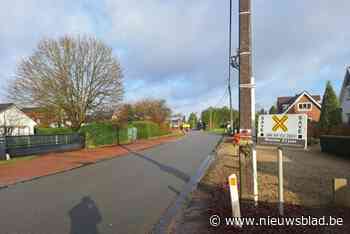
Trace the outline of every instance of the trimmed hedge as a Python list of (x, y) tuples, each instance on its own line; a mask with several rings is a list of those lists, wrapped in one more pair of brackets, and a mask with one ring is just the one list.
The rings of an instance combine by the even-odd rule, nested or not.
[(153, 122), (149, 121), (135, 121), (134, 123), (133, 121), (133, 126), (137, 128), (137, 138), (140, 139), (148, 139), (148, 138), (160, 136), (169, 134), (170, 133), (169, 130), (160, 128), (159, 125)]
[[(80, 133), (85, 134), (86, 140), (86, 146), (92, 148), (90, 147), (94, 147), (104, 145), (108, 145), (117, 144), (118, 139), (117, 132), (115, 128), (112, 124), (113, 123), (91, 123), (81, 127), (79, 131)], [(121, 128), (119, 131), (119, 137), (120, 143), (124, 143), (128, 141), (127, 128), (125, 127), (126, 128)]]
[[(85, 145), (90, 148), (105, 145), (110, 145), (118, 143), (117, 132), (114, 126), (109, 122), (105, 122), (101, 123), (92, 123), (82, 126), (78, 133), (84, 134), (86, 140)], [(137, 127), (137, 139), (146, 139), (150, 138), (169, 134), (170, 132), (168, 129), (159, 127), (159, 125), (150, 121), (136, 121), (127, 127), (124, 127), (119, 130), (119, 137), (120, 143), (128, 143), (128, 127)], [(37, 135), (51, 135), (72, 133), (73, 130), (66, 128), (37, 128)]]
[(326, 135), (322, 135), (320, 138), (320, 143), (322, 152), (325, 152), (333, 154), (340, 156), (345, 156), (350, 158), (350, 136), (340, 136)]
[(35, 128), (35, 131), (36, 135), (54, 135), (65, 134), (69, 134), (75, 132), (72, 129), (68, 128)]

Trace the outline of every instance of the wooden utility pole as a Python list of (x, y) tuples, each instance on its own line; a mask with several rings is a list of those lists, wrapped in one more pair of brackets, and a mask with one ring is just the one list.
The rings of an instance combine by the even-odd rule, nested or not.
[(251, 105), (252, 107), (251, 88), (252, 67), (251, 60), (251, 0), (239, 0), (239, 69), (239, 95), (240, 125), (240, 132), (245, 132), (251, 134), (252, 127), (251, 118), (252, 120)]
[[(254, 111), (252, 96), (252, 89), (254, 85), (252, 81), (252, 65), (251, 42), (251, 0), (239, 0), (239, 122), (240, 134), (248, 137), (252, 137), (252, 131), (254, 123), (252, 123), (254, 113), (252, 113), (252, 107)], [(239, 159), (240, 163), (240, 196), (246, 199), (251, 189), (251, 182), (249, 166), (250, 166), (248, 158), (249, 152), (245, 151), (245, 153), (240, 153)]]
[(233, 113), (232, 100), (231, 81), (231, 67), (232, 49), (232, 0), (230, 0), (230, 4), (229, 9), (230, 7), (229, 22), (229, 59), (228, 82), (229, 101), (230, 113), (230, 130), (229, 134), (232, 135), (233, 133)]

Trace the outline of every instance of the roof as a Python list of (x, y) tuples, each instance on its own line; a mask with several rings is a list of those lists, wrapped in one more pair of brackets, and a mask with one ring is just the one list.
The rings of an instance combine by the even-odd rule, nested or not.
[(0, 103), (0, 112), (4, 111), (14, 105), (13, 103)]
[(40, 107), (26, 107), (21, 109), (24, 113), (33, 112), (43, 112), (44, 108)]
[(0, 103), (0, 112), (2, 112), (10, 108), (11, 107), (15, 107), (19, 111), (29, 119), (36, 124), (36, 122), (27, 115), (21, 110), (13, 103)]
[[(282, 113), (282, 112), (286, 113), (297, 101), (300, 97), (304, 95), (308, 96), (311, 101), (315, 103), (315, 105), (321, 108), (321, 106), (319, 102), (321, 101), (321, 96), (319, 95), (311, 95), (306, 91), (304, 91), (294, 96), (290, 96), (278, 97), (277, 100), (277, 109), (278, 113)], [(282, 109), (282, 105), (283, 105), (286, 104), (288, 105), (288, 108), (285, 110)]]
[(290, 96), (278, 97), (277, 100), (277, 108), (278, 110), (276, 111), (280, 112), (284, 111), (282, 109), (282, 105), (287, 104), (288, 104), (288, 106), (292, 103), (293, 103), (297, 96), (297, 95), (295, 96)]
[(345, 94), (345, 88), (350, 85), (350, 66), (346, 68), (346, 71), (344, 79), (341, 90), (339, 98), (340, 100), (340, 102), (342, 102), (344, 94)]

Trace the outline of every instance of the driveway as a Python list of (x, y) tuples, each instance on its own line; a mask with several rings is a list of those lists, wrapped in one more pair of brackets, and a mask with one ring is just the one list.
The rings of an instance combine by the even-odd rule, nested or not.
[(154, 148), (136, 153), (132, 152), (127, 156), (112, 159), (61, 174), (46, 177), (0, 190), (0, 221), (1, 233), (21, 233), (46, 234), (55, 233), (59, 234), (70, 233), (86, 234), (107, 233), (147, 233), (176, 198), (184, 186), (196, 172), (201, 163), (214, 148), (220, 137), (215, 135), (199, 132), (192, 132), (187, 136), (177, 141), (158, 146)]
[[(306, 150), (295, 148), (286, 148), (283, 150), (284, 182), (285, 193), (284, 198), (286, 203), (310, 206), (320, 206), (332, 203), (333, 197), (332, 187), (334, 178), (346, 178), (349, 182), (350, 178), (350, 160), (346, 158), (321, 152), (319, 145), (315, 145)], [(275, 147), (267, 147), (259, 146), (257, 151), (259, 180), (258, 182), (260, 189), (259, 199), (265, 201), (272, 201), (277, 202), (277, 151)]]

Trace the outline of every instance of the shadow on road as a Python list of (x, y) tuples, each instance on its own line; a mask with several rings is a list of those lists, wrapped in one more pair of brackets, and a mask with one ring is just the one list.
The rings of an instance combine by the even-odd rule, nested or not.
[(69, 214), (71, 222), (71, 227), (70, 234), (99, 234), (97, 226), (102, 220), (102, 218), (99, 210), (94, 200), (93, 200), (88, 196), (84, 196), (86, 197), (83, 197), (79, 204), (78, 204), (72, 208), (69, 212)]
[(159, 167), (159, 169), (182, 180), (187, 183), (190, 179), (190, 176), (183, 172), (173, 167), (171, 167), (167, 165), (162, 164), (153, 159), (148, 156), (141, 154), (130, 149), (125, 146), (121, 146), (123, 145), (119, 146), (123, 148), (135, 156), (145, 160)]

